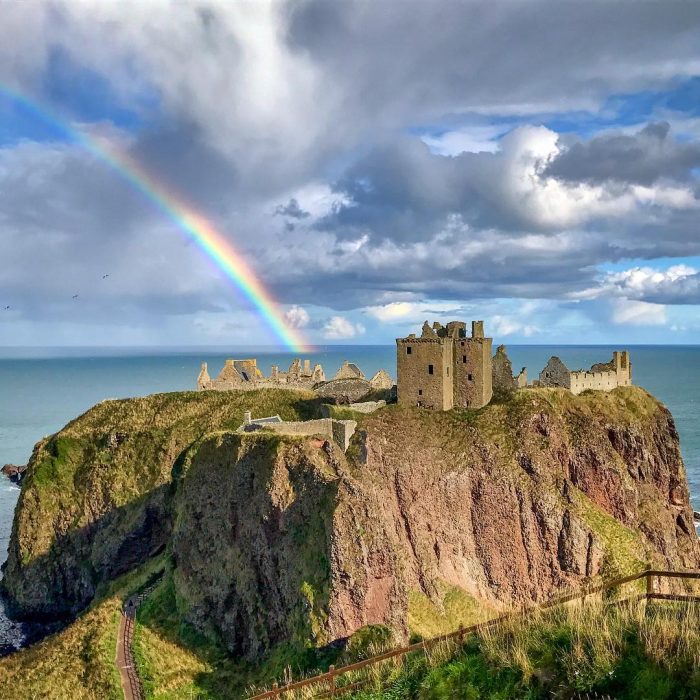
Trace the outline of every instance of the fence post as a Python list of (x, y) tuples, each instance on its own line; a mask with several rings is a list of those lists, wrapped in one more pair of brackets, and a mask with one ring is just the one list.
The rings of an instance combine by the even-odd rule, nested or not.
[(278, 697), (278, 690), (279, 686), (277, 682), (276, 681), (272, 683), (272, 689), (275, 694), (275, 697)]
[(654, 593), (654, 578), (651, 574), (647, 574), (646, 579), (646, 593), (647, 597)]
[(463, 623), (460, 623), (458, 633), (458, 637), (460, 645), (464, 645), (464, 636), (465, 632)]
[(329, 670), (330, 676), (329, 683), (330, 689), (329, 687), (331, 697), (334, 697), (336, 692), (336, 682), (335, 669), (335, 665), (330, 665)]

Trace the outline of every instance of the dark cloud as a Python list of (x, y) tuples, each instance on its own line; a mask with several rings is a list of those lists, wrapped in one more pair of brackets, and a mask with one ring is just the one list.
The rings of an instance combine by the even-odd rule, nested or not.
[(291, 198), (286, 205), (279, 205), (275, 208), (274, 215), (284, 216), (296, 219), (304, 219), (309, 217), (310, 213), (302, 209), (296, 198)]
[(700, 165), (700, 144), (696, 142), (677, 142), (670, 133), (670, 126), (666, 121), (649, 124), (633, 135), (616, 133), (599, 135), (588, 140), (571, 143), (562, 154), (551, 161), (543, 172), (543, 176), (549, 176), (570, 182), (602, 183), (607, 182), (635, 183), (648, 186), (663, 178), (685, 181), (692, 178), (691, 171)]

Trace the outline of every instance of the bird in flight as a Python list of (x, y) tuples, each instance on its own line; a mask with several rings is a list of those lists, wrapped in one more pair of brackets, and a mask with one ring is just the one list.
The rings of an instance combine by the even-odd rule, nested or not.
[(102, 277), (102, 279), (107, 279), (105, 278), (109, 277), (109, 274), (104, 274)]
[(73, 298), (74, 300), (78, 298), (78, 296), (80, 295), (76, 294), (72, 296), (72, 300)]
[(12, 308), (10, 307), (12, 306), (8, 305), (4, 307), (4, 310), (9, 310)]

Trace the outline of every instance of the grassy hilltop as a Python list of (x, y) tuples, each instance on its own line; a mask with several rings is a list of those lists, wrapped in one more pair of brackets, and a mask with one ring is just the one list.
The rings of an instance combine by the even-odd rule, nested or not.
[[(576, 397), (560, 389), (526, 390), (476, 411), (432, 412), (392, 405), (368, 416), (334, 408), (337, 417), (358, 419), (358, 428), (347, 454), (307, 438), (263, 434), (235, 435), (245, 410), (292, 420), (318, 417), (321, 405), (313, 395), (294, 391), (186, 392), (99, 404), (36, 447), (22, 488), (4, 581), (17, 609), (29, 616), (74, 619), (66, 629), (35, 646), (0, 660), (2, 697), (68, 697), (64, 678), (73, 682), (70, 698), (120, 697), (113, 655), (120, 600), (141, 588), (157, 569), (165, 572), (160, 584), (139, 611), (135, 642), (136, 660), (149, 698), (235, 698), (290, 671), (295, 675), (361, 657), (372, 649), (438, 634), (491, 616), (514, 605), (532, 604), (586, 581), (638, 571), (650, 564), (678, 568), (698, 566), (699, 554), (677, 434), (668, 410), (640, 388), (628, 387), (608, 393), (588, 392)], [(699, 646), (687, 625), (674, 637), (671, 623), (631, 614), (608, 618), (541, 618), (533, 626), (471, 641), (460, 653), (453, 650), (396, 671), (382, 697), (533, 697), (556, 684), (574, 689), (586, 663), (587, 688), (599, 687), (603, 667), (619, 675), (628, 658), (646, 659), (662, 685), (696, 682), (688, 670)], [(651, 629), (663, 631), (663, 645), (649, 644)], [(675, 642), (673, 664), (660, 660)]]

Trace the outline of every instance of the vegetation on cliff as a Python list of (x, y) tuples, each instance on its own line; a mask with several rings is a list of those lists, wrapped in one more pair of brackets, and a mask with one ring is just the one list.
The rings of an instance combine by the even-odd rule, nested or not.
[[(65, 615), (93, 606), (62, 634), (81, 627), (92, 613), (108, 599), (94, 598), (105, 584), (164, 548), (169, 572), (137, 616), (136, 657), (149, 697), (238, 697), (247, 684), (264, 684), (290, 670), (296, 676), (347, 658), (372, 640), (400, 642), (475, 622), (511, 606), (536, 602), (596, 577), (612, 577), (653, 565), (675, 568), (696, 566), (700, 561), (677, 434), (668, 410), (641, 389), (630, 386), (607, 393), (588, 392), (576, 397), (561, 389), (521, 390), (477, 411), (433, 412), (391, 405), (373, 414), (352, 414), (359, 426), (347, 455), (329, 442), (263, 433), (236, 435), (244, 410), (291, 419), (318, 417), (319, 401), (309, 393), (278, 391), (180, 393), (101, 403), (37, 446), (28, 469), (14, 525), (5, 582), (17, 608), (28, 614)], [(44, 655), (57, 654), (64, 636), (45, 640)], [(0, 659), (0, 669), (19, 663)]]

